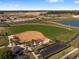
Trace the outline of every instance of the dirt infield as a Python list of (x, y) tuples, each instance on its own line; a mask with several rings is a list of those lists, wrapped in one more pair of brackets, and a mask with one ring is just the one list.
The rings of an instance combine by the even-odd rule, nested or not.
[(25, 32), (24, 32), (16, 34), (17, 38), (18, 36), (21, 42), (27, 42), (32, 40), (33, 38), (35, 40), (40, 39), (44, 40), (44, 43), (50, 42), (48, 41), (50, 40), (41, 33), (37, 31), (27, 31)]

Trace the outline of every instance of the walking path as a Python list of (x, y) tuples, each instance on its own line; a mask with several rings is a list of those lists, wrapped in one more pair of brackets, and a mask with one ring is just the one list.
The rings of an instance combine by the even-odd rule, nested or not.
[(55, 25), (58, 27), (64, 28), (70, 30), (75, 29), (79, 29), (79, 27), (66, 25), (61, 23), (50, 21), (45, 21), (45, 22), (54, 24)]
[(71, 54), (78, 50), (78, 48), (76, 48), (74, 49), (70, 52), (59, 59), (64, 59), (70, 55)]
[(39, 55), (36, 55), (34, 51), (33, 52), (32, 49), (32, 48), (28, 46), (28, 50), (31, 51), (32, 51), (32, 52), (31, 52), (35, 59), (39, 59), (38, 56)]
[(66, 44), (68, 44), (73, 41), (76, 40), (77, 37), (78, 39), (79, 35), (78, 33), (76, 36), (75, 36), (71, 39), (66, 42)]

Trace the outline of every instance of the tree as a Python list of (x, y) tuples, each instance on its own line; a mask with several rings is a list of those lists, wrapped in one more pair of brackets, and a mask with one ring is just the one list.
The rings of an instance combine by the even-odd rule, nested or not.
[(0, 59), (13, 59), (13, 56), (12, 51), (8, 48), (1, 48), (0, 51)]

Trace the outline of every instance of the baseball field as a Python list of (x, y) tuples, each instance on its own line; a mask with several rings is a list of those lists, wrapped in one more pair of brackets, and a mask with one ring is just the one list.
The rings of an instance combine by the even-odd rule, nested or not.
[(73, 34), (73, 32), (69, 30), (57, 27), (48, 25), (44, 25), (40, 24), (42, 25), (38, 24), (24, 24), (20, 25), (15, 25), (10, 27), (9, 30), (10, 28), (10, 33), (12, 34), (16, 34), (28, 31), (37, 31), (42, 33), (43, 35), (52, 40), (54, 39), (66, 41), (72, 38), (75, 34)]

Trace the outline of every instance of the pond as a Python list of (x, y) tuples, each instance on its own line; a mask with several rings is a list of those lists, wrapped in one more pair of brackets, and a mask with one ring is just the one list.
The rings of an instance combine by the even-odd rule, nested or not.
[(79, 27), (79, 20), (75, 20), (77, 21), (62, 21), (61, 23), (65, 24), (66, 25), (77, 26)]

